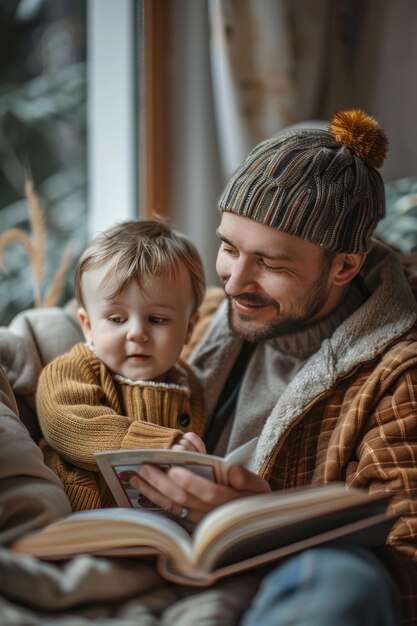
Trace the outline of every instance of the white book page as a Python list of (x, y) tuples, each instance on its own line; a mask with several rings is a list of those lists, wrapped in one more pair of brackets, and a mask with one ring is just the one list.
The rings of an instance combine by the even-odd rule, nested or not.
[(229, 532), (235, 527), (240, 529), (253, 520), (258, 520), (263, 516), (269, 516), (272, 512), (276, 520), (283, 516), (283, 520), (289, 511), (296, 518), (301, 519), (307, 515), (310, 507), (317, 507), (317, 512), (335, 509), (339, 506), (344, 507), (370, 499), (367, 493), (356, 489), (347, 489), (344, 483), (333, 483), (328, 485), (278, 492), (273, 492), (251, 496), (230, 502), (209, 513), (196, 528), (194, 535), (194, 541), (196, 553), (200, 554), (206, 550), (208, 545), (218, 536)]
[(119, 507), (129, 507), (163, 513), (162, 509), (156, 506), (141, 494), (130, 483), (131, 478), (139, 471), (141, 465), (145, 463), (157, 464), (164, 471), (177, 464), (209, 480), (222, 484), (227, 484), (227, 471), (233, 465), (249, 465), (255, 448), (257, 437), (232, 452), (225, 458), (206, 454), (168, 450), (146, 449), (137, 450), (133, 449), (96, 452), (94, 456), (103, 475)]
[(48, 526), (40, 532), (30, 534), (20, 539), (16, 543), (19, 552), (25, 552), (25, 546), (31, 554), (36, 554), (32, 548), (38, 551), (38, 554), (44, 556), (53, 555), (61, 549), (61, 554), (65, 554), (68, 546), (76, 552), (84, 551), (89, 552), (99, 550), (138, 546), (149, 546), (162, 551), (184, 565), (193, 561), (191, 539), (187, 531), (174, 521), (160, 515), (156, 515), (145, 511), (139, 511), (128, 508), (113, 508), (77, 512)]

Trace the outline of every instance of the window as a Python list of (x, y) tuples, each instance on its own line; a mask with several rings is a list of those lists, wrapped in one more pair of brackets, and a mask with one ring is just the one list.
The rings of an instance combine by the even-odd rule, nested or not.
[[(0, 208), (1, 234), (10, 228), (12, 241), (3, 241), (3, 261), (9, 272), (0, 274), (0, 323), (5, 324), (18, 312), (32, 305), (35, 299), (45, 298), (64, 255), (67, 244), (71, 241), (73, 260), (84, 246), (87, 238), (86, 214), (87, 210), (86, 111), (86, 2), (70, 0), (22, 0), (0, 3)], [(42, 207), (43, 225), (36, 216), (30, 221), (27, 201), (24, 196), (25, 171), (33, 180), (35, 192)], [(63, 299), (72, 293), (72, 276), (70, 271), (64, 272), (61, 279)], [(36, 210), (36, 198), (32, 196), (32, 205)], [(39, 245), (38, 257), (32, 252)], [(42, 268), (42, 254), (46, 267)]]

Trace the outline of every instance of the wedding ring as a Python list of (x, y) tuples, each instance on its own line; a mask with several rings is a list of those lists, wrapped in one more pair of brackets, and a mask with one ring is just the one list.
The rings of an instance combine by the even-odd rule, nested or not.
[(179, 519), (184, 520), (186, 519), (189, 513), (189, 508), (187, 507), (183, 507), (179, 516)]

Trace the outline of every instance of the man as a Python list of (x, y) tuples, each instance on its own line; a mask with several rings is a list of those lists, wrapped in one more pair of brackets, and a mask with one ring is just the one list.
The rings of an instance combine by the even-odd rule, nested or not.
[(217, 233), (221, 242), (216, 266), (227, 296), (204, 339), (192, 357), (193, 368), (203, 382), (208, 423), (205, 440), (209, 452), (224, 453), (256, 435), (260, 436), (253, 465), (254, 473), (234, 466), (229, 473), (230, 486), (221, 487), (176, 467), (166, 474), (153, 467), (144, 468), (136, 482), (143, 492), (173, 514), (197, 523), (212, 508), (245, 494), (339, 481), (374, 492), (392, 491), (392, 508), (403, 513), (391, 532), (387, 546), (377, 554), (368, 550), (325, 547), (307, 551), (276, 565), (266, 578), (244, 620), (243, 625), (382, 625), (417, 624), (417, 352), (416, 303), (411, 285), (395, 253), (371, 239), (375, 225), (385, 214), (384, 184), (376, 168), (382, 166), (388, 142), (379, 124), (359, 110), (336, 113), (327, 131), (302, 129), (285, 132), (257, 146), (233, 176), (220, 199), (221, 222)]

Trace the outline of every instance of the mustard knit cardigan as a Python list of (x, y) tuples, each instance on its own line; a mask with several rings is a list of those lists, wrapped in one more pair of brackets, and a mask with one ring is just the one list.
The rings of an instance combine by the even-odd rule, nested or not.
[(93, 455), (94, 451), (128, 448), (170, 448), (183, 432), (192, 431), (202, 437), (204, 429), (203, 409), (199, 385), (186, 363), (180, 362), (169, 371), (168, 382), (132, 381), (118, 376), (113, 377), (105, 366), (85, 344), (80, 343), (67, 353), (57, 358), (44, 368), (39, 379), (36, 399), (38, 416), (44, 439), (41, 443), (47, 465), (55, 471), (61, 479), (74, 511), (116, 505), (99, 471)]

